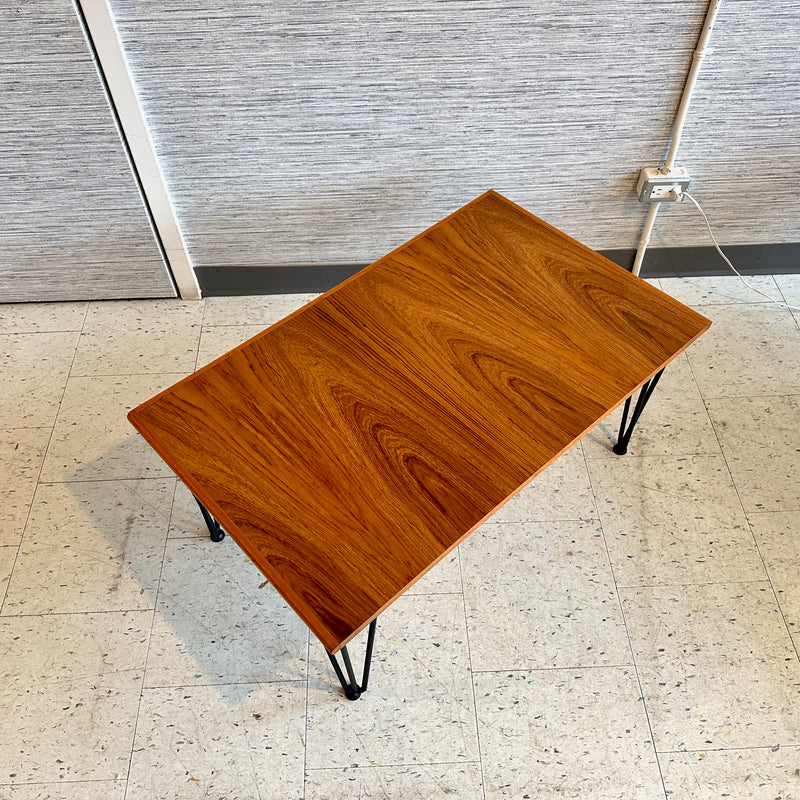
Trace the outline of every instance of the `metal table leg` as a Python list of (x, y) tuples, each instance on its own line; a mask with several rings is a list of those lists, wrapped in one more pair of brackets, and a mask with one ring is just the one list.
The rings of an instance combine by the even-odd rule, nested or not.
[(628, 397), (625, 402), (619, 433), (618, 441), (613, 447), (613, 452), (619, 455), (623, 455), (627, 452), (627, 448), (634, 428), (639, 419), (643, 410), (664, 371), (663, 369), (657, 373), (648, 381), (643, 384), (639, 393), (629, 425), (626, 430), (626, 425), (630, 408), (631, 401), (631, 397)]
[(356, 681), (353, 667), (346, 646), (341, 648), (341, 653), (347, 673), (346, 679), (335, 655), (325, 649), (346, 696), (350, 700), (356, 700), (367, 690), (377, 619), (371, 622), (369, 626), (366, 652), (362, 680), (360, 686)]
[(225, 537), (225, 533), (217, 521), (212, 516), (201, 502), (195, 497), (195, 499), (199, 506), (209, 531), (211, 540), (215, 542), (221, 542)]

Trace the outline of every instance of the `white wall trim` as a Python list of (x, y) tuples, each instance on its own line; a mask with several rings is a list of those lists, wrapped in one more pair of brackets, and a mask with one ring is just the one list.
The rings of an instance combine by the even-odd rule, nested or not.
[(201, 293), (169, 194), (123, 49), (110, 6), (106, 0), (73, 0), (84, 17), (121, 126), (156, 228), (179, 293), (183, 299), (200, 299)]

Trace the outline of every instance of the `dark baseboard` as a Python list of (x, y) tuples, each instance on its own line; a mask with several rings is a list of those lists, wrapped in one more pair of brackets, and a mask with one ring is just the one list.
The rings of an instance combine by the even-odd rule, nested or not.
[[(642, 267), (641, 276), (645, 278), (707, 276), (729, 275), (733, 274), (714, 247), (700, 247), (648, 248)], [(739, 272), (746, 275), (800, 273), (800, 243), (781, 243), (779, 244), (739, 245), (723, 246), (723, 250)], [(635, 249), (603, 250), (598, 252), (626, 269), (631, 269), (636, 253)]]
[[(334, 264), (328, 265), (285, 266), (254, 266), (196, 267), (195, 272), (204, 296), (220, 296), (305, 293), (326, 291), (362, 269), (367, 264)], [(652, 248), (647, 251), (641, 274), (645, 278), (728, 275), (730, 270), (713, 247), (689, 247), (685, 248)], [(800, 243), (758, 245), (731, 245), (723, 248), (737, 269), (744, 275), (800, 273)], [(597, 251), (626, 269), (632, 268), (636, 250), (631, 249)]]

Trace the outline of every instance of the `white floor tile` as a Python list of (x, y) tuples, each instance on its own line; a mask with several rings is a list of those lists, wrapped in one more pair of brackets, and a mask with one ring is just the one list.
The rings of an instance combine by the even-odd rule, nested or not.
[(314, 293), (299, 294), (222, 297), (211, 297), (206, 299), (206, 308), (204, 324), (211, 326), (228, 325), (256, 325), (264, 329), (311, 301), (318, 295)]
[[(7, 587), (18, 551), (17, 546), (0, 546), (0, 607), (2, 607)], [(2, 782), (2, 776), (0, 776), (0, 785)]]
[(8, 430), (0, 430), (0, 545), (17, 545), (21, 538), (51, 432), (50, 428), (16, 428)]
[(127, 412), (178, 380), (180, 376), (172, 374), (149, 376), (91, 377), (70, 378), (66, 389), (42, 471), (43, 482), (109, 479), (127, 479), (172, 476), (172, 472), (127, 420)]
[(170, 522), (169, 538), (209, 538), (209, 532), (197, 503), (193, 495), (178, 478)]
[(198, 368), (207, 364), (238, 346), (264, 330), (264, 326), (254, 325), (227, 325), (223, 326), (204, 326), (201, 335), (197, 363)]
[(724, 397), (759, 396), (800, 393), (800, 331), (788, 309), (759, 304), (749, 305), (704, 306), (703, 313), (712, 320), (712, 326), (686, 352), (701, 393), (705, 399)]
[(800, 744), (800, 665), (771, 588), (767, 582), (680, 587), (662, 587), (622, 590), (624, 611), (657, 750), (699, 750)]
[[(748, 288), (736, 275), (691, 277), (681, 278), (662, 278), (660, 289), (684, 304), (701, 309), (704, 306), (738, 303), (766, 303), (770, 301)], [(773, 277), (768, 275), (746, 276), (747, 282), (776, 300), (781, 300), (780, 292)]]
[(217, 545), (207, 538), (168, 540), (151, 642), (145, 686), (164, 687), (214, 683), (246, 683), (306, 679), (308, 629), (269, 583), (261, 588), (265, 578), (229, 537)]
[(800, 797), (800, 771), (797, 766), (800, 759), (800, 748), (793, 747), (769, 748), (663, 754), (660, 759), (668, 800), (718, 800), (722, 798), (747, 798), (751, 800), (787, 800)]
[[(355, 702), (345, 698), (322, 647), (312, 639), (308, 706), (307, 769), (335, 767), (449, 762), (454, 763), (475, 762), (478, 756), (472, 688), (470, 678), (463, 605), (459, 595), (403, 596), (379, 618), (368, 690)], [(360, 678), (365, 645), (363, 633), (349, 647), (355, 670)]]
[(49, 782), (61, 780), (115, 780), (126, 775), (132, 746), (152, 612), (50, 615), (38, 617), (0, 618), (0, 658), (4, 677), (0, 693), (4, 733), (0, 741), (0, 777), (11, 783)]
[(800, 274), (775, 275), (775, 280), (783, 298), (789, 305), (793, 306), (792, 314), (800, 327)]
[(800, 397), (779, 397), (728, 398), (708, 401), (709, 412), (722, 444), (724, 454), (746, 512), (793, 510), (800, 509)]
[(534, 479), (529, 485), (498, 510), (488, 521), (495, 523), (553, 520), (575, 520), (596, 518), (597, 514), (582, 449), (580, 443), (574, 446)]
[(790, 632), (795, 639), (797, 645), (800, 645), (800, 510), (789, 512), (776, 512), (750, 513), (749, 519), (770, 579)]
[(551, 670), (505, 673), (482, 673), (475, 676), (475, 685), (486, 800), (570, 797), (630, 800), (654, 800), (664, 795), (635, 674), (632, 668), (609, 667), (583, 670)]
[(71, 374), (75, 376), (169, 373), (189, 373), (194, 371), (203, 315), (203, 302), (188, 302), (177, 300), (153, 300), (149, 301), (110, 301), (90, 303)]
[(311, 770), (307, 771), (305, 800), (441, 800), (483, 800), (480, 765), (476, 763), (398, 766), (374, 766), (334, 769)]
[(598, 523), (550, 522), (521, 524), (485, 524), (461, 545), (465, 600), (468, 617), (472, 670), (495, 670), (630, 664), (631, 660), (625, 629), (602, 534)]
[(136, 610), (154, 608), (174, 488), (174, 478), (132, 481), (108, 481), (42, 485), (38, 487), (2, 614), (36, 614)]
[(158, 798), (257, 798), (261, 800), (303, 799), (303, 771), (306, 686), (305, 681), (292, 683), (248, 684), (146, 689), (143, 694), (135, 740), (126, 800), (150, 800)]
[(56, 333), (6, 334), (0, 335), (0, 416), (0, 428), (39, 427), (52, 427), (66, 383), (78, 338), (78, 332)]
[(36, 783), (7, 786), (0, 785), (0, 800), (124, 800), (127, 783), (124, 779), (109, 781), (62, 781), (54, 783)]
[(761, 560), (724, 460), (721, 456), (663, 457), (633, 457), (628, 455), (615, 460), (598, 459), (590, 462), (590, 471), (617, 583), (622, 586), (678, 584), (760, 580), (765, 577)]
[(444, 558), (416, 583), (406, 590), (406, 594), (427, 594), (458, 593), (462, 592), (461, 572), (458, 551), (453, 551)]
[(82, 302), (53, 302), (51, 303), (34, 303), (0, 304), (0, 333), (25, 333), (48, 332), (81, 331), (88, 303)]

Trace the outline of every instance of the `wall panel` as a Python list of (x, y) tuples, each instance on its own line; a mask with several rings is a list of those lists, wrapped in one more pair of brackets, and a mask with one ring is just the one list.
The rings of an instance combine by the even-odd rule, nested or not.
[[(660, 161), (707, 5), (705, 0), (646, 0), (524, 3), (507, 0), (431, 0), (376, 3), (273, 0), (222, 5), (208, 1), (110, 0), (194, 263), (201, 266), (368, 262), (484, 190), (492, 186), (597, 249), (630, 248), (637, 242), (645, 210), (632, 195), (638, 169)], [(679, 161), (697, 175), (696, 189), (729, 243), (799, 241), (797, 194), (783, 167), (796, 164), (797, 92), (789, 91), (797, 73), (796, 13), (790, 0), (763, 3), (729, 0), (724, 4)], [(688, 204), (661, 215), (653, 243), (686, 246), (707, 244)], [(743, 198), (735, 187), (744, 179), (753, 194)]]
[(4, 32), (4, 45), (0, 52), (0, 215), (0, 302), (101, 298), (174, 296), (175, 292), (160, 253), (73, 6), (66, 0), (34, 0), (33, 2), (0, 4), (0, 27)]

